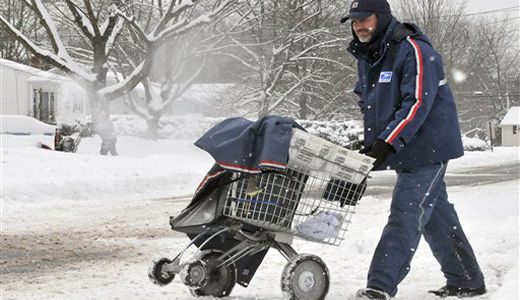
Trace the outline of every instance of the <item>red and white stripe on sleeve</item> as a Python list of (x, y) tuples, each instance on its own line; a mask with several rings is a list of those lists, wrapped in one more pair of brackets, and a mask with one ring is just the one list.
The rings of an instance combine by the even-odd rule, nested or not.
[(416, 101), (410, 110), (406, 118), (401, 121), (394, 129), (384, 141), (388, 143), (391, 143), (407, 124), (409, 122), (414, 118), (416, 113), (418, 109), (422, 103), (423, 75), (423, 67), (422, 54), (419, 46), (415, 40), (407, 36), (407, 40), (411, 45), (414, 50), (416, 61), (416, 67), (417, 71), (415, 89), (415, 97)]

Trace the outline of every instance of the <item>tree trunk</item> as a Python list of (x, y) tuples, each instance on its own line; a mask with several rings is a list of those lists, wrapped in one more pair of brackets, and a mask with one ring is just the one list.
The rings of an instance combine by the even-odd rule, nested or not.
[(259, 119), (268, 115), (269, 115), (269, 100), (270, 100), (268, 96), (265, 92), (266, 91), (262, 91), (262, 98), (260, 102), (261, 103), (260, 107), (261, 106), (259, 111), (258, 116)]
[(301, 95), (299, 100), (299, 118), (303, 120), (306, 119), (307, 119), (309, 110), (307, 103), (307, 100), (308, 96), (306, 95)]

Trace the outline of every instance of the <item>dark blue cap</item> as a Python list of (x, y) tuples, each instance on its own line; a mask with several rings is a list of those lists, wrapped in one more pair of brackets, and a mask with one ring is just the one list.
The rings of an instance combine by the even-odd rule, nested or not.
[(343, 16), (340, 20), (341, 24), (345, 22), (349, 19), (357, 19), (361, 20), (367, 18), (373, 14), (391, 13), (390, 6), (386, 0), (353, 0), (350, 7), (349, 13)]

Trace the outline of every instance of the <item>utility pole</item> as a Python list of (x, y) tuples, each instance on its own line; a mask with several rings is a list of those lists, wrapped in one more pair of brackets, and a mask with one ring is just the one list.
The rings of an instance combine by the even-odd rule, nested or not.
[(494, 126), (492, 122), (493, 121), (488, 121), (488, 135), (490, 142), (492, 152), (494, 151), (493, 144), (493, 142), (495, 138)]

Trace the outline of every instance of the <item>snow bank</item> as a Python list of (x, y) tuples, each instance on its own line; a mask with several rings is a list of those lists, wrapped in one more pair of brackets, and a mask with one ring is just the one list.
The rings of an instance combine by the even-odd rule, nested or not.
[(494, 147), (493, 151), (489, 150), (481, 152), (479, 151), (472, 152), (470, 151), (466, 151), (463, 157), (454, 160), (450, 160), (448, 167), (448, 171), (457, 169), (466, 168), (470, 168), (488, 166), (494, 165), (499, 166), (507, 164), (516, 163), (520, 162), (520, 147)]
[(189, 194), (193, 192), (205, 173), (212, 165), (212, 158), (194, 146), (188, 141), (179, 141), (167, 140), (156, 142), (129, 137), (120, 137), (118, 145), (121, 156), (115, 157), (98, 155), (100, 140), (96, 138), (84, 138), (79, 147), (78, 153), (68, 153), (39, 149), (33, 146), (39, 141), (46, 143), (44, 136), (36, 136), (17, 138), (2, 135), (2, 174), (2, 200), (13, 209), (19, 203), (34, 204), (50, 204), (65, 200), (79, 201), (109, 198), (116, 200), (144, 197), (160, 197)]
[(17, 135), (26, 134), (24, 135), (33, 134), (39, 134), (54, 135), (56, 127), (52, 125), (47, 124), (36, 119), (31, 117), (26, 116), (12, 115), (0, 115), (1, 130), (0, 131), (1, 134), (19, 134)]

